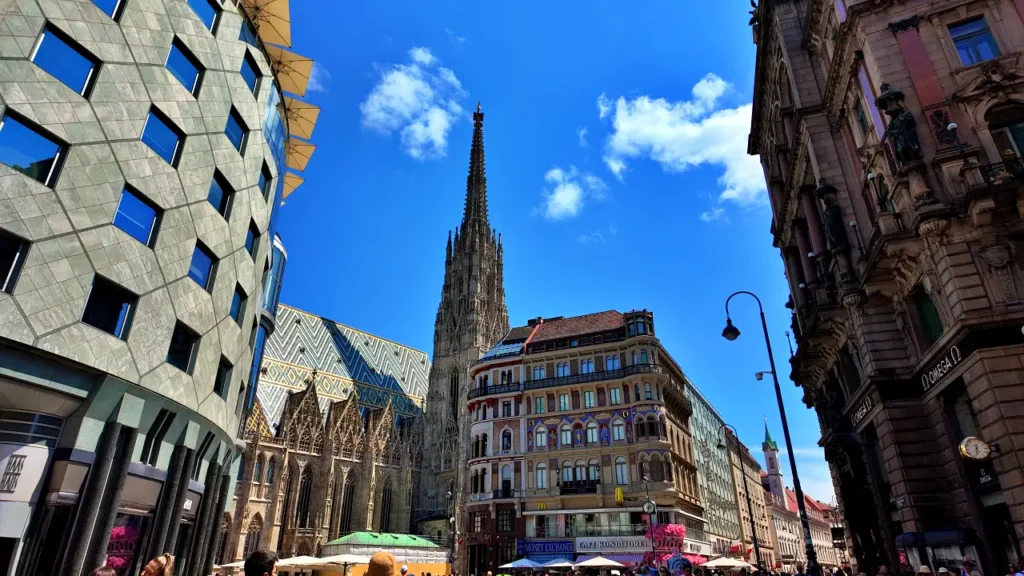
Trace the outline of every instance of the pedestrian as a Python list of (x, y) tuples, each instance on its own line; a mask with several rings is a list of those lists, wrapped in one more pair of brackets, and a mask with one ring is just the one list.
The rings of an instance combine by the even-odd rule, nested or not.
[(117, 576), (117, 573), (115, 569), (109, 566), (104, 566), (97, 568), (90, 573), (90, 576)]
[(168, 553), (164, 553), (163, 555), (155, 557), (147, 563), (140, 574), (140, 576), (173, 576), (174, 572), (174, 557)]
[(922, 564), (917, 571), (916, 574), (920, 576), (927, 576), (933, 574), (932, 570), (926, 565)]
[(978, 568), (977, 563), (973, 557), (969, 556), (964, 556), (962, 560), (962, 565), (961, 576), (982, 576), (982, 572)]
[[(372, 555), (366, 571), (366, 576), (395, 576), (396, 571), (396, 561), (394, 555), (386, 551), (380, 551)], [(406, 574), (408, 570), (404, 564), (401, 568), (401, 573)]]
[(252, 552), (244, 562), (244, 576), (276, 576), (277, 572), (276, 567), (278, 560), (277, 554), (273, 551), (262, 549)]

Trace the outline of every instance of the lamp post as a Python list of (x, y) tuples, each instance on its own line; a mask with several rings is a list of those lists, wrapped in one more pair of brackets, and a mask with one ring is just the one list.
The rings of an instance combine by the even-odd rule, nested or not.
[(734, 326), (729, 315), (729, 302), (735, 295), (744, 294), (753, 297), (757, 302), (772, 375), (788, 454), (790, 460), (795, 492), (802, 526), (807, 562), (807, 568), (809, 576), (821, 576), (821, 571), (811, 537), (808, 517), (806, 511), (804, 495), (801, 486), (793, 450), (789, 428), (768, 331), (766, 320), (761, 301), (756, 295), (748, 291), (737, 291), (730, 295), (725, 302), (725, 307), (727, 318), (727, 324), (722, 333), (723, 337), (730, 341), (736, 340), (740, 334), (739, 329)]
[(642, 479), (645, 484), (646, 496), (646, 500), (643, 505), (643, 510), (648, 513), (649, 528), (651, 536), (652, 558), (652, 563), (657, 567), (657, 562), (654, 535), (654, 524), (656, 516), (656, 505), (650, 498), (649, 484), (650, 478), (646, 473)]
[(452, 491), (448, 490), (446, 494), (448, 504), (447, 509), (449, 516), (449, 562), (453, 567), (455, 560), (455, 527), (454, 504), (454, 496)]
[[(723, 432), (727, 429), (731, 429), (736, 439), (736, 444), (738, 455), (740, 461), (741, 477), (742, 477), (748, 511), (748, 516), (750, 525), (752, 542), (754, 549), (757, 566), (759, 571), (763, 570), (758, 539), (757, 540), (756, 527), (754, 520), (754, 514), (746, 475), (744, 462), (738, 437), (738, 433), (734, 427), (723, 422), (719, 430)], [(719, 449), (728, 449), (727, 443), (719, 443)], [(727, 442), (729, 436), (726, 434)]]

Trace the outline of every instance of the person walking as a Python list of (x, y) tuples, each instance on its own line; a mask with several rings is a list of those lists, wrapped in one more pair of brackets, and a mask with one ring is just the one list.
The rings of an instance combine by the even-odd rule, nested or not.
[(140, 573), (140, 576), (173, 576), (174, 572), (174, 557), (167, 552), (162, 555), (156, 557), (149, 561)]
[(963, 556), (962, 563), (961, 576), (983, 576), (982, 572), (979, 569), (977, 563), (973, 557), (969, 556)]
[(267, 550), (256, 550), (249, 555), (245, 560), (243, 569), (245, 576), (276, 576), (277, 572), (276, 565), (279, 559), (275, 552)]

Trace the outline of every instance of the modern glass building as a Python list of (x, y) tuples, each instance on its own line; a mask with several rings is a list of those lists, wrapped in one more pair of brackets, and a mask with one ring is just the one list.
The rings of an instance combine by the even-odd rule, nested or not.
[(725, 438), (722, 430), (723, 420), (714, 408), (703, 396), (692, 382), (687, 379), (684, 393), (693, 407), (690, 423), (697, 466), (697, 476), (701, 499), (707, 524), (708, 538), (711, 542), (715, 554), (726, 554), (733, 545), (739, 543), (740, 531), (738, 511), (732, 473), (727, 450), (718, 448)]
[[(12, 0), (0, 4), (0, 74), (0, 576), (18, 574), (79, 576), (105, 564), (124, 574), (137, 574), (148, 558), (168, 551), (175, 555), (178, 575), (208, 574), (219, 543), (217, 532), (230, 502), (240, 448), (239, 425), (253, 396), (263, 345), (272, 329), (286, 255), (274, 230), (278, 205), (303, 180), (290, 170), (303, 170), (314, 146), (308, 142), (317, 108), (299, 102), (312, 62), (285, 49), (290, 43), (287, 9), (247, 0), (57, 0), (42, 5), (32, 0)], [(259, 27), (273, 11), (275, 26)]]

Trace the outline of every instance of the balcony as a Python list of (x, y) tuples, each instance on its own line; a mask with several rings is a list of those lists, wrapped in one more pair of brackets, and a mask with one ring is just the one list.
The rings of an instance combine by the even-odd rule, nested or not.
[(516, 489), (507, 488), (503, 489), (494, 490), (492, 494), (492, 498), (496, 500), (503, 499), (517, 499), (522, 497), (522, 490)]
[(638, 364), (615, 370), (597, 371), (588, 373), (526, 381), (524, 385), (524, 390), (532, 390), (558, 386), (589, 383), (598, 381), (620, 379), (630, 375), (646, 373), (663, 373), (662, 368), (655, 364)]
[(994, 164), (984, 165), (979, 168), (983, 179), (987, 185), (996, 186), (1008, 183), (1018, 183), (1024, 181), (1024, 158), (1012, 158), (1003, 162)]
[(598, 492), (600, 484), (597, 480), (592, 481), (589, 480), (585, 481), (581, 481), (563, 482), (560, 486), (560, 495), (566, 495), (591, 494), (595, 494)]
[(468, 399), (473, 399), (484, 396), (518, 392), (522, 390), (520, 381), (501, 385), (474, 388), (468, 392)]

